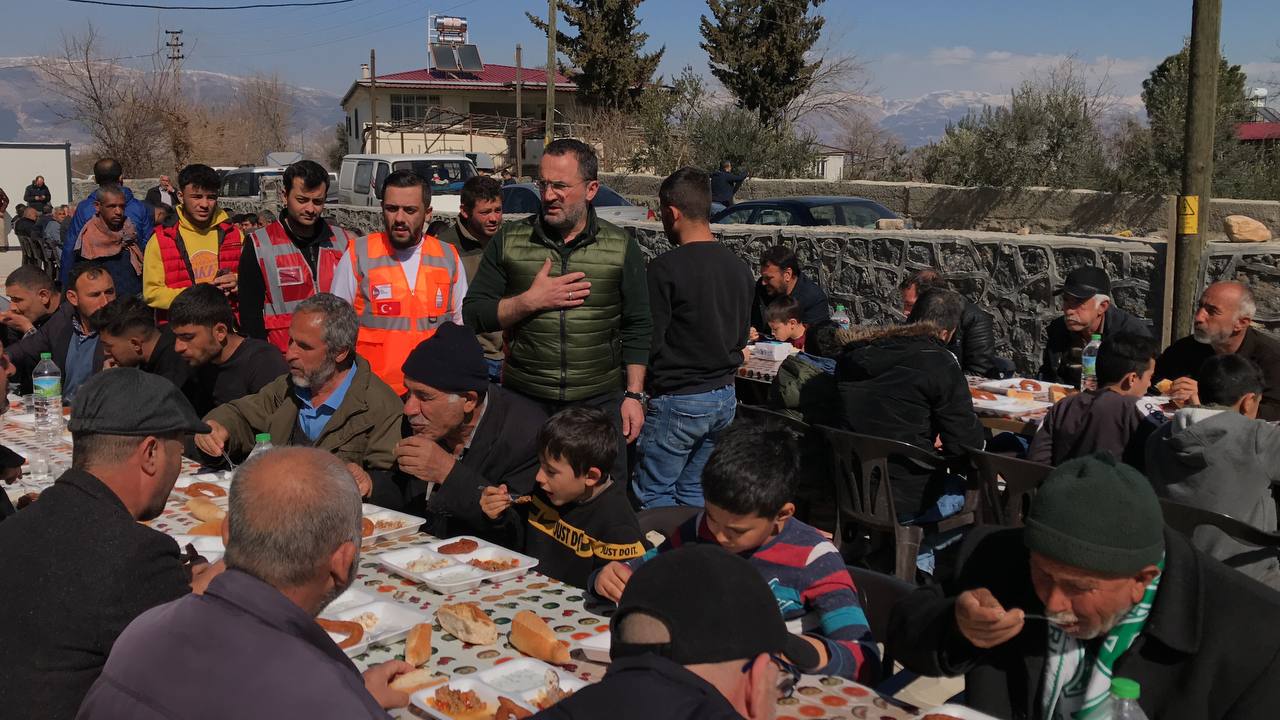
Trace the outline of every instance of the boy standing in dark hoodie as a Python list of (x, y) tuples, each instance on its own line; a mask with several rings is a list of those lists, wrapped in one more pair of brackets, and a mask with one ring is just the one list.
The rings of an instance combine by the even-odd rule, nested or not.
[(556, 413), (540, 430), (538, 440), (540, 468), (536, 477), (537, 486), (531, 495), (513, 499), (505, 485), (484, 488), (480, 501), (482, 513), (494, 523), (494, 532), (505, 546), (539, 559), (539, 572), (576, 587), (585, 588), (592, 572), (610, 562), (634, 559), (645, 553), (640, 527), (622, 485), (616, 484), (609, 475), (617, 451), (616, 428), (601, 408), (573, 406)]

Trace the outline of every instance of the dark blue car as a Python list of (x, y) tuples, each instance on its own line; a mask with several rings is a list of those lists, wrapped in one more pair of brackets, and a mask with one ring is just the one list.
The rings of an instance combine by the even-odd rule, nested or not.
[(818, 196), (797, 197), (751, 200), (738, 203), (713, 216), (711, 222), (723, 224), (789, 225), (798, 226), (847, 226), (874, 229), (878, 220), (900, 218), (893, 211), (870, 199), (854, 197)]

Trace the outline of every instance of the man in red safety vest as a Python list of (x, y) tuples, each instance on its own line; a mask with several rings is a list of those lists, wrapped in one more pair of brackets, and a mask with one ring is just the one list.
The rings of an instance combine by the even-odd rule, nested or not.
[(148, 305), (165, 312), (175, 298), (185, 289), (195, 284), (210, 283), (227, 294), (235, 309), (242, 236), (238, 228), (227, 221), (227, 213), (218, 206), (220, 179), (216, 171), (206, 165), (192, 163), (179, 172), (179, 205), (176, 224), (156, 227), (151, 241), (147, 243), (143, 262), (143, 299)]
[(424, 231), (431, 218), (431, 188), (425, 179), (408, 169), (388, 174), (381, 191), (384, 231), (357, 238), (335, 271), (332, 293), (354, 304), (360, 327), (356, 345), (357, 353), (368, 360), (374, 373), (401, 395), (405, 393), (402, 368), (405, 358), (421, 341), (430, 338), (445, 321), (462, 325), (461, 306), (467, 291), (467, 279), (456, 249)]
[(329, 174), (315, 161), (303, 160), (289, 165), (283, 176), (281, 218), (252, 233), (244, 246), (239, 265), (239, 299), (241, 328), (246, 336), (267, 340), (284, 352), (288, 350), (290, 322), (296, 307), (303, 301), (319, 292), (331, 292), (336, 268), (357, 235), (322, 218), (329, 186)]

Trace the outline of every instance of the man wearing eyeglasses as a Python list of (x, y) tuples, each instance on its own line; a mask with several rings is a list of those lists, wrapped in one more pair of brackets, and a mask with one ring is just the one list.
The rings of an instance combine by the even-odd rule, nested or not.
[(615, 720), (684, 719), (715, 720), (774, 719), (778, 701), (791, 695), (801, 675), (795, 664), (813, 663), (815, 651), (802, 637), (788, 632), (769, 586), (749, 562), (717, 546), (699, 544), (665, 552), (635, 571), (610, 622), (612, 663), (602, 681), (586, 687), (533, 718), (541, 720), (564, 720), (607, 717)]
[(547, 145), (540, 163), (541, 212), (533, 217), (504, 225), (486, 247), (462, 307), (464, 322), (478, 333), (500, 331), (507, 333), (503, 386), (539, 402), (549, 415), (573, 404), (606, 408), (619, 425), (620, 449), (612, 476), (622, 484), (627, 479), (625, 444), (635, 441), (644, 422), (644, 384), (652, 328), (644, 261), (639, 245), (623, 230), (599, 218), (590, 204), (599, 188), (597, 156), (590, 146), (578, 140), (562, 139)]

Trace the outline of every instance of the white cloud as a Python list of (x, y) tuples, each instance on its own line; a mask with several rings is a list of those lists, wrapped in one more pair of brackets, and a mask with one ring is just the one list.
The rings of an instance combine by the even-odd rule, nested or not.
[(946, 48), (935, 48), (929, 52), (929, 62), (938, 65), (960, 65), (968, 63), (973, 60), (976, 55), (975, 51), (970, 48), (961, 46)]

